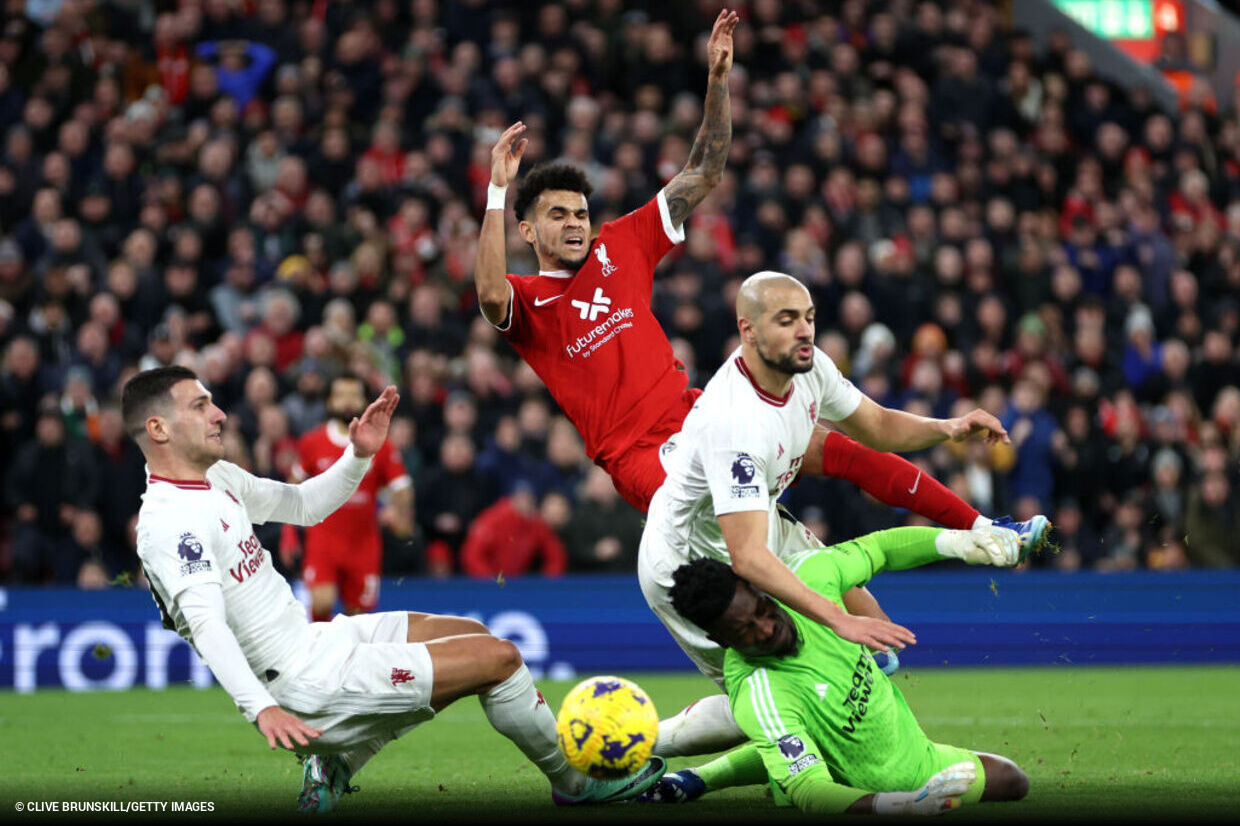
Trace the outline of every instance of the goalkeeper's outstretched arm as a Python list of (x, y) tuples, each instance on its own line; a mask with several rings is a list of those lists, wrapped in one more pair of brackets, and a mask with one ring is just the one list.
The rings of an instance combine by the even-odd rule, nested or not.
[(834, 782), (826, 770), (810, 772), (799, 782), (789, 784), (789, 796), (799, 809), (806, 812), (900, 815), (932, 815), (960, 807), (962, 798), (977, 779), (976, 767), (972, 761), (955, 764), (934, 775), (919, 790), (908, 792), (863, 792)]
[(1012, 530), (996, 526), (986, 526), (971, 530), (955, 530), (926, 527), (904, 527), (875, 532), (834, 547), (840, 551), (855, 547), (864, 552), (872, 568), (867, 576), (864, 571), (857, 572), (856, 582), (845, 583), (846, 587), (863, 584), (872, 576), (882, 570), (905, 570), (948, 559), (959, 559), (971, 565), (982, 564), (1004, 567), (1015, 565), (1019, 559), (1019, 536)]

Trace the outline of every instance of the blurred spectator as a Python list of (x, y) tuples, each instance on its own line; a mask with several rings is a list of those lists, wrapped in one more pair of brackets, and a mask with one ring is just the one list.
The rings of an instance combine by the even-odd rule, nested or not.
[[(100, 481), (95, 506), (102, 524), (104, 545), (113, 551), (128, 548), (130, 524), (136, 517), (146, 485), (145, 463), (137, 444), (125, 433), (119, 405), (111, 404), (102, 407), (99, 416), (98, 439), (94, 446), (94, 462)], [(132, 557), (121, 560), (113, 558), (105, 560), (108, 570), (117, 573), (132, 567)]]
[(586, 476), (571, 518), (560, 533), (568, 552), (569, 567), (572, 572), (616, 572), (631, 571), (636, 567), (637, 553), (642, 531), (641, 515), (625, 502), (616, 491), (610, 477), (603, 469), (594, 466)]
[(209, 62), (218, 60), (215, 71), (215, 84), (220, 92), (232, 98), (238, 111), (242, 110), (256, 94), (276, 60), (276, 54), (271, 48), (261, 43), (238, 41), (206, 41), (198, 44), (195, 49), (196, 58)]
[(1150, 542), (1146, 530), (1145, 514), (1139, 494), (1131, 492), (1125, 496), (1116, 509), (1115, 516), (1101, 536), (1100, 547), (1102, 553), (1094, 566), (1103, 571), (1115, 571), (1132, 570), (1141, 566), (1143, 553)]
[(547, 576), (556, 576), (564, 573), (567, 567), (567, 557), (563, 543), (541, 518), (533, 488), (527, 484), (518, 484), (510, 495), (502, 498), (479, 513), (470, 526), (460, 553), (461, 571), (469, 576), (491, 578), (501, 575), (508, 577), (537, 572)]
[(1019, 379), (1014, 386), (1009, 409), (1001, 418), (1001, 422), (1008, 431), (1016, 452), (1016, 459), (1009, 482), (1011, 497), (1031, 497), (1044, 507), (1051, 502), (1054, 488), (1053, 478), (1052, 441), (1057, 429), (1056, 420), (1045, 408), (1045, 391), (1031, 379)]
[(1216, 470), (1207, 472), (1199, 484), (1190, 492), (1187, 505), (1185, 551), (1190, 562), (1194, 567), (1227, 568), (1240, 565), (1240, 526), (1237, 522), (1236, 505), (1229, 480), (1224, 473)]
[(1052, 517), (1055, 528), (1053, 554), (1048, 560), (1046, 554), (1032, 561), (1036, 564), (1048, 562), (1056, 568), (1065, 571), (1075, 571), (1085, 567), (1094, 567), (1101, 548), (1078, 503), (1073, 499), (1065, 499), (1060, 502)]
[(76, 513), (72, 520), (66, 554), (67, 567), (72, 569), (66, 571), (67, 576), (58, 576), (56, 581), (80, 583), (84, 580), (92, 583), (97, 573), (91, 569), (97, 566), (108, 581), (116, 575), (110, 572), (115, 569), (119, 574), (119, 556), (106, 547), (102, 522), (98, 514), (91, 510), (81, 510)]
[(475, 452), (470, 437), (458, 433), (446, 436), (441, 443), (438, 467), (427, 473), (417, 497), (417, 517), (428, 540), (428, 564), (435, 573), (452, 572), (456, 567), (457, 556), (470, 524), (485, 507), (494, 500), (492, 489), (474, 469)]
[(38, 407), (35, 439), (20, 446), (5, 475), (5, 499), (17, 520), (13, 549), (13, 577), (21, 582), (74, 582), (80, 561), (70, 539), (70, 531), (79, 511), (90, 507), (95, 498), (98, 479), (88, 443), (67, 437), (58, 404), (46, 398)]
[(29, 442), (35, 433), (36, 410), (42, 393), (47, 389), (40, 375), (40, 361), (37, 347), (31, 338), (25, 336), (14, 338), (5, 349), (3, 364), (0, 370), (0, 430), (4, 436), (0, 440), (0, 457), (4, 460), (1, 464), (8, 467), (10, 458), (22, 444)]

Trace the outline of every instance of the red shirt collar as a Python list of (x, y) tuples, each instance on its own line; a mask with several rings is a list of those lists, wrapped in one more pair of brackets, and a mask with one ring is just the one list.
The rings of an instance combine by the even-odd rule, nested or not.
[(176, 487), (187, 490), (211, 490), (211, 485), (209, 481), (201, 480), (177, 480), (152, 474), (148, 477), (150, 482), (160, 482), (174, 485)]
[(774, 406), (779, 407), (784, 406), (792, 395), (795, 385), (791, 385), (787, 393), (781, 397), (775, 396), (761, 388), (748, 369), (742, 357), (738, 356), (735, 360), (740, 371), (748, 380), (760, 399)]

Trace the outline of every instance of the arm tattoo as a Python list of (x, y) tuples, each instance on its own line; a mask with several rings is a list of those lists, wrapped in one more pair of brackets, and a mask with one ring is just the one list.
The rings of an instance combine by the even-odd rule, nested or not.
[(682, 224), (691, 210), (699, 204), (718, 183), (730, 150), (732, 127), (727, 79), (709, 79), (704, 108), (704, 118), (684, 169), (664, 189), (672, 223), (677, 226)]

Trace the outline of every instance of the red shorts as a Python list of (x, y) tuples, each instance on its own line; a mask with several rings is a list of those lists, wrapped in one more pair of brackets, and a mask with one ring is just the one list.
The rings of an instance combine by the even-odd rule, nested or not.
[(347, 612), (371, 612), (377, 606), (381, 571), (381, 548), (370, 543), (349, 546), (338, 543), (315, 543), (308, 537), (306, 543), (302, 575), (306, 587), (311, 589), (324, 585), (337, 585), (340, 602)]
[(687, 388), (678, 403), (671, 409), (615, 460), (604, 466), (623, 499), (643, 513), (647, 512), (651, 498), (667, 477), (660, 460), (659, 449), (665, 441), (680, 430), (685, 418), (702, 391), (698, 388)]

